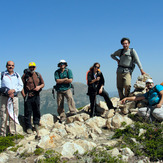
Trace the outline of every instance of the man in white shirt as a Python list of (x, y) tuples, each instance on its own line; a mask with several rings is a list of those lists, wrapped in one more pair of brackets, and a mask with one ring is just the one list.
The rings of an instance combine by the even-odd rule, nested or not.
[(7, 104), (9, 97), (12, 98), (13, 104), (13, 112), (17, 117), (18, 115), (19, 110), (18, 105), (18, 93), (22, 91), (23, 87), (23, 83), (20, 76), (17, 72), (14, 72), (14, 68), (15, 66), (13, 61), (8, 61), (6, 65), (7, 70), (3, 72), (1, 72), (1, 77), (0, 88), (3, 89), (7, 88), (8, 89), (8, 93), (2, 93), (1, 96), (1, 104), (0, 113), (1, 117), (0, 132), (0, 136), (6, 136), (6, 131), (8, 115), (9, 117), (9, 130), (10, 134), (14, 135), (15, 133), (15, 124), (14, 119), (13, 119), (9, 116), (9, 114), (7, 110)]

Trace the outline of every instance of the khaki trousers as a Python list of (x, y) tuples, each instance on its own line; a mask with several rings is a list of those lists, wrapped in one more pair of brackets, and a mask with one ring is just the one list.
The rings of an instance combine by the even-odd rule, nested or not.
[[(1, 119), (0, 128), (0, 135), (2, 136), (6, 136), (7, 123), (8, 117), (9, 119), (9, 130), (10, 134), (15, 134), (15, 125), (14, 121), (10, 118), (7, 110), (7, 105), (8, 97), (6, 96), (1, 96), (1, 102), (0, 115)], [(18, 97), (14, 97), (13, 100), (13, 105), (14, 113), (18, 116), (19, 109), (17, 108), (19, 108), (18, 105)]]
[(57, 101), (58, 107), (57, 111), (61, 119), (64, 118), (62, 119), (66, 118), (66, 115), (64, 109), (64, 97), (66, 97), (70, 113), (76, 113), (76, 109), (75, 104), (72, 93), (71, 89), (69, 89), (65, 91), (58, 91), (57, 94)]
[(124, 97), (128, 97), (130, 92), (131, 86), (131, 74), (130, 72), (126, 73), (121, 73), (117, 72), (117, 87), (120, 99), (123, 99)]

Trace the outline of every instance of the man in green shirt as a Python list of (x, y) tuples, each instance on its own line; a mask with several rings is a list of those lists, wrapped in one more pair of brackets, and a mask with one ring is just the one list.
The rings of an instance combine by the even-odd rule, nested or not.
[(131, 83), (131, 76), (134, 69), (135, 63), (138, 66), (142, 75), (145, 74), (145, 73), (142, 68), (142, 66), (140, 62), (139, 58), (135, 50), (129, 48), (130, 44), (130, 40), (127, 38), (122, 38), (121, 41), (121, 43), (123, 47), (123, 49), (120, 49), (116, 51), (112, 54), (111, 55), (112, 59), (116, 60), (118, 65), (117, 72), (117, 87), (120, 99), (122, 100), (124, 97), (128, 97), (129, 93), (130, 93)]
[(76, 109), (74, 100), (72, 95), (71, 88), (71, 84), (73, 79), (73, 75), (71, 70), (65, 67), (67, 67), (68, 66), (66, 61), (64, 60), (60, 60), (60, 62), (58, 64), (59, 69), (55, 71), (54, 77), (57, 84), (56, 83), (57, 99), (57, 103), (58, 107), (57, 111), (60, 117), (60, 121), (62, 122), (66, 120), (66, 115), (64, 109), (64, 97), (66, 97), (70, 113), (70, 115), (75, 115), (76, 113)]

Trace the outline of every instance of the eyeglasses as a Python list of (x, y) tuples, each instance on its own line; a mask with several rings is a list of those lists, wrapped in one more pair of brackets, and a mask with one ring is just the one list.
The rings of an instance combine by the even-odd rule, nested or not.
[(35, 66), (31, 66), (28, 68), (35, 68)]
[(101, 67), (95, 66), (94, 67), (98, 69)]

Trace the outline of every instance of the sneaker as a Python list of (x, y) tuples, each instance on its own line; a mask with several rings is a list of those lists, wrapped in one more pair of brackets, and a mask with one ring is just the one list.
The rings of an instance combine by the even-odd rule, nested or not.
[(32, 129), (28, 128), (30, 129), (27, 129), (27, 134), (32, 134)]

